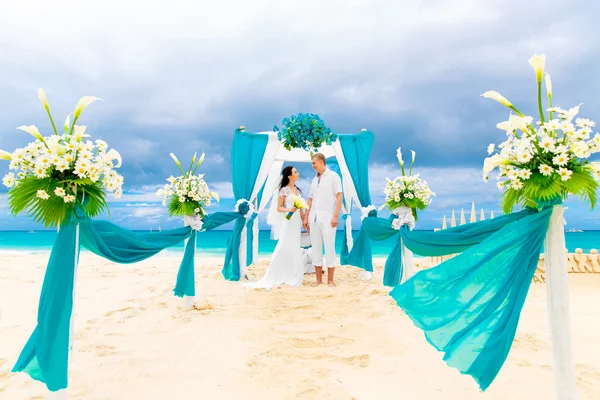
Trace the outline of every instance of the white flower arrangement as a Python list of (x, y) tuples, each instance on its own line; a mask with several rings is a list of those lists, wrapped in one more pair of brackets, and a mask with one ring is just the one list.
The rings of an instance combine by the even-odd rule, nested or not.
[(387, 183), (384, 189), (385, 199), (385, 203), (380, 209), (387, 208), (392, 211), (400, 207), (405, 206), (411, 208), (416, 219), (416, 210), (424, 210), (431, 203), (432, 199), (435, 195), (428, 186), (426, 181), (422, 180), (418, 174), (412, 176), (412, 169), (417, 154), (412, 150), (412, 161), (408, 175), (405, 175), (404, 164), (402, 157), (401, 148), (397, 148), (397, 157), (401, 166), (402, 176), (397, 177), (392, 180), (386, 178)]
[(552, 105), (552, 87), (550, 76), (546, 74), (545, 83), (549, 106), (546, 110), (549, 117), (546, 121), (543, 110), (541, 90), (545, 64), (545, 56), (532, 56), (529, 62), (535, 70), (538, 87), (538, 107), (540, 119), (534, 126), (534, 117), (524, 115), (509, 101), (497, 92), (491, 91), (484, 93), (484, 97), (496, 100), (516, 113), (510, 115), (508, 120), (497, 124), (497, 128), (506, 131), (507, 139), (497, 146), (491, 143), (488, 147), (489, 157), (485, 159), (483, 169), (484, 181), (488, 182), (488, 175), (497, 168), (499, 169), (497, 187), (503, 191), (502, 208), (505, 213), (511, 212), (516, 203), (526, 207), (537, 207), (543, 202), (558, 198), (564, 200), (570, 194), (578, 195), (590, 202), (592, 209), (596, 203), (596, 190), (600, 176), (600, 163), (587, 161), (592, 154), (600, 152), (600, 134), (592, 132), (595, 122), (584, 118), (576, 118), (581, 104), (566, 110)]
[(197, 153), (194, 154), (188, 172), (184, 171), (177, 157), (172, 152), (170, 155), (182, 172), (182, 175), (177, 177), (170, 176), (166, 181), (170, 182), (156, 192), (157, 196), (163, 197), (163, 206), (167, 206), (169, 210), (170, 216), (189, 216), (198, 215), (203, 218), (206, 214), (206, 208), (210, 206), (213, 198), (218, 202), (219, 198), (218, 194), (211, 191), (203, 178), (204, 174), (194, 175), (199, 166), (202, 164), (205, 156), (204, 152), (196, 164)]
[(78, 205), (88, 217), (93, 217), (108, 208), (105, 197), (105, 192), (113, 193), (116, 198), (122, 195), (123, 177), (114, 170), (120, 167), (122, 162), (120, 154), (114, 149), (109, 150), (106, 142), (101, 140), (91, 141), (86, 131), (88, 127), (75, 124), (84, 108), (93, 102), (101, 99), (91, 96), (82, 97), (76, 106), (72, 123), (68, 115), (64, 125), (64, 134), (59, 134), (56, 129), (44, 91), (40, 89), (38, 94), (47, 112), (55, 133), (44, 137), (36, 126), (21, 126), (17, 128), (34, 136), (36, 140), (22, 148), (18, 148), (11, 153), (0, 150), (0, 159), (9, 160), (10, 172), (3, 177), (2, 182), (9, 190), (8, 196), (11, 212), (15, 215), (23, 211), (30, 213), (35, 220), (43, 223), (48, 227), (58, 226)]

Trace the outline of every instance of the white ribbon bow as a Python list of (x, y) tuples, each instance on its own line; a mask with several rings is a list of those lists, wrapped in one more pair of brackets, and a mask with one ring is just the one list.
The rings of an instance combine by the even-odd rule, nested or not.
[(192, 216), (184, 216), (184, 225), (187, 226), (196, 231), (201, 231), (203, 226), (203, 222), (201, 217), (199, 214), (195, 214)]
[(392, 221), (392, 227), (398, 231), (403, 225), (407, 225), (411, 231), (415, 226), (415, 222), (416, 222), (411, 209), (405, 206), (401, 206), (393, 210), (392, 213), (398, 217)]
[(245, 199), (241, 199), (236, 202), (236, 204), (234, 210), (235, 212), (239, 212), (239, 208), (241, 204), (246, 203), (248, 204), (248, 212), (242, 216), (247, 219), (249, 218), (255, 213), (254, 206), (251, 202)]
[(377, 209), (375, 206), (371, 205), (369, 205), (369, 206), (361, 208), (361, 221), (369, 216), (369, 213), (374, 210), (376, 211)]

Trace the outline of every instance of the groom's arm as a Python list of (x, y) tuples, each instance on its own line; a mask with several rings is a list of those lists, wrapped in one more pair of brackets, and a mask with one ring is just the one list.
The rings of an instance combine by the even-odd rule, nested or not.
[(342, 205), (342, 186), (340, 177), (335, 173), (334, 182), (334, 190), (336, 201), (335, 211), (333, 218), (331, 222), (331, 226), (335, 229), (338, 225), (338, 220)]

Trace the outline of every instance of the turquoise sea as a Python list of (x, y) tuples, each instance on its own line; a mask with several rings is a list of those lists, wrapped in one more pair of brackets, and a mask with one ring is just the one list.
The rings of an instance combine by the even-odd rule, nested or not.
[[(56, 231), (0, 231), (0, 256), (5, 252), (22, 251), (30, 253), (46, 252), (51, 250), (56, 235)], [(231, 231), (208, 231), (200, 234), (197, 241), (197, 253), (208, 255), (224, 255), (227, 242)], [(600, 231), (586, 231), (584, 232), (566, 232), (566, 243), (569, 251), (574, 252), (576, 248), (582, 248), (585, 253), (594, 248), (600, 250)], [(270, 231), (261, 231), (259, 235), (259, 254), (268, 255), (272, 253), (277, 242), (269, 238)], [(393, 239), (380, 242), (373, 242), (373, 256), (378, 257), (387, 256), (393, 244)], [(183, 243), (168, 250), (178, 252), (183, 251)], [(336, 236), (338, 250), (343, 234), (339, 230)]]

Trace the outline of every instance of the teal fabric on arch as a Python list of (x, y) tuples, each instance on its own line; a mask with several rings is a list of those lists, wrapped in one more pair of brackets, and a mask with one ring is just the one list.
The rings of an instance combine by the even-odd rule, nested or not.
[[(423, 330), (428, 342), (444, 354), (444, 360), (450, 366), (473, 377), (482, 390), (486, 390), (496, 377), (506, 359), (514, 339), (521, 311), (535, 271), (553, 207), (548, 207), (538, 212), (530, 210), (509, 222), (497, 225), (498, 229), (476, 244), (465, 249), (461, 254), (442, 263), (436, 267), (420, 271), (404, 283), (394, 288), (390, 294), (418, 328)], [(454, 252), (447, 242), (443, 251)], [(413, 231), (405, 235), (410, 238)], [(461, 246), (466, 247), (466, 239)], [(422, 246), (424, 242), (415, 242)]]
[(68, 352), (71, 316), (73, 303), (74, 272), (76, 265), (75, 258), (80, 249), (76, 245), (76, 223), (69, 221), (61, 225), (55, 240), (45, 274), (38, 307), (37, 325), (22, 351), (11, 372), (25, 372), (34, 379), (45, 383), (49, 391), (57, 391), (68, 387)]
[[(266, 134), (259, 134), (237, 131), (234, 134), (231, 154), (232, 176), (232, 186), (234, 197), (236, 201), (243, 199), (250, 200), (256, 181), (267, 145), (269, 136)], [(240, 277), (239, 247), (240, 245), (241, 233), (246, 223), (245, 220), (237, 220), (228, 243), (222, 274), (225, 279), (232, 281), (238, 281)]]
[[(359, 134), (340, 134), (338, 137), (346, 163), (360, 202), (363, 207), (371, 205), (371, 199), (369, 187), (368, 164), (374, 140), (374, 136), (372, 132), (368, 131), (364, 131)], [(371, 241), (360, 230), (354, 242), (352, 249), (342, 262), (345, 265), (351, 265), (359, 267), (371, 272), (373, 271), (372, 258), (372, 248)]]

